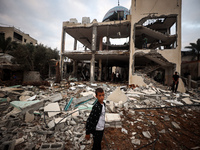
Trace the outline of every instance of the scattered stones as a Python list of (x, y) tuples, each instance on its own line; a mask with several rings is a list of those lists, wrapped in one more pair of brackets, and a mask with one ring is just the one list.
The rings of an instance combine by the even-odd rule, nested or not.
[(141, 133), (145, 136), (143, 137), (150, 138), (151, 138), (151, 135), (149, 131), (144, 131)]
[(178, 129), (181, 129), (179, 125), (175, 122), (171, 122), (174, 127)]

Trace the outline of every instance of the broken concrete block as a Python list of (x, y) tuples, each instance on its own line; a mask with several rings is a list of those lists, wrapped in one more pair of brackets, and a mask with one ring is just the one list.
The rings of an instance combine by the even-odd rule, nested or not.
[(49, 97), (49, 99), (51, 102), (55, 102), (59, 101), (63, 99), (62, 95), (59, 93), (55, 94), (53, 96)]
[(96, 91), (94, 89), (87, 86), (86, 89), (88, 91)]
[(51, 130), (51, 128), (55, 127), (55, 123), (53, 119), (52, 122), (51, 120), (48, 124), (48, 126)]
[(180, 93), (185, 93), (186, 91), (185, 86), (181, 78), (179, 78), (179, 83), (177, 91), (182, 92)]
[(183, 101), (187, 104), (189, 105), (194, 103), (190, 100), (190, 98), (188, 96), (187, 98), (183, 98), (182, 101)]
[(35, 95), (27, 99), (27, 101), (33, 101), (36, 97), (38, 95)]
[(30, 96), (25, 96), (23, 95), (19, 97), (19, 100), (22, 101), (27, 101), (28, 98), (30, 98)]
[(110, 103), (107, 103), (107, 107), (111, 112), (115, 112), (115, 105), (113, 101), (107, 101)]
[(74, 102), (75, 106), (85, 102), (93, 98), (94, 98), (93, 94), (92, 94), (82, 97), (76, 99), (75, 97), (73, 100), (73, 104)]
[(70, 83), (71, 86), (75, 86), (75, 83)]
[(121, 131), (123, 133), (128, 134), (128, 131), (126, 129), (122, 128)]
[(10, 102), (11, 105), (19, 109), (24, 109), (28, 107), (34, 109), (34, 108), (37, 109), (36, 107), (41, 107), (43, 104), (43, 102), (39, 100), (35, 100), (37, 101), (14, 101)]
[(163, 129), (160, 131), (158, 132), (161, 133), (165, 134), (166, 133), (165, 129)]
[(145, 83), (143, 78), (142, 77), (137, 75), (133, 75), (132, 78), (131, 82), (132, 81), (133, 82), (128, 84), (134, 84), (140, 86), (145, 86), (145, 88), (147, 84)]
[(87, 91), (89, 92), (83, 92), (79, 94), (84, 97), (92, 94), (95, 98), (95, 93), (91, 91)]
[(34, 114), (31, 114), (27, 111), (25, 115), (25, 121), (26, 123), (31, 122), (34, 120)]
[(18, 138), (20, 139), (16, 139), (15, 142), (15, 146), (20, 144), (24, 142), (24, 138)]
[(151, 135), (149, 131), (143, 131), (142, 133), (144, 137), (149, 138), (151, 138)]
[[(60, 108), (58, 102), (54, 103), (51, 103), (44, 107), (44, 112), (47, 112), (48, 112), (48, 115), (50, 117), (54, 116), (60, 113)], [(47, 111), (56, 111), (54, 112), (49, 112)]]
[(134, 139), (130, 141), (133, 143), (131, 144), (140, 145), (140, 140), (138, 139)]
[(169, 116), (165, 115), (163, 119), (166, 121), (169, 121), (170, 120)]
[(68, 88), (73, 91), (76, 90), (76, 89), (77, 88), (73, 87)]
[(84, 88), (82, 87), (86, 87), (86, 85), (80, 84), (82, 85), (77, 85), (77, 87)]
[(161, 96), (161, 100), (167, 100), (168, 98), (164, 96)]
[(116, 102), (116, 103), (120, 101), (126, 102), (128, 98), (127, 97), (124, 93), (124, 92), (121, 91), (119, 87), (115, 89), (112, 93), (113, 94), (110, 94), (107, 98), (107, 100), (110, 100)]
[(171, 122), (174, 127), (178, 129), (181, 129), (179, 125), (175, 122)]
[(164, 100), (167, 102), (172, 103), (178, 105), (182, 105), (184, 104), (176, 100)]
[(108, 122), (121, 121), (121, 118), (119, 114), (113, 113), (106, 113), (105, 116), (105, 121)]
[(150, 103), (150, 100), (144, 100), (144, 102), (146, 105), (150, 105), (151, 101)]
[(192, 99), (192, 101), (199, 103), (200, 103), (200, 100), (198, 100)]
[(55, 118), (55, 124), (62, 123), (66, 122), (67, 118)]
[(91, 82), (91, 86), (97, 87), (97, 84), (92, 84)]

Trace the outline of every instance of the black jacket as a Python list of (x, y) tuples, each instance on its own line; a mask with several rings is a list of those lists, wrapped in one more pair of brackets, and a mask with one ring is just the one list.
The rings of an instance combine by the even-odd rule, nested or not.
[[(87, 120), (86, 125), (86, 135), (91, 134), (89, 133), (93, 133), (93, 131), (95, 131), (97, 123), (98, 123), (102, 110), (102, 106), (103, 107), (99, 102), (98, 100), (92, 108), (92, 110)], [(104, 105), (105, 107), (105, 103), (103, 103)]]

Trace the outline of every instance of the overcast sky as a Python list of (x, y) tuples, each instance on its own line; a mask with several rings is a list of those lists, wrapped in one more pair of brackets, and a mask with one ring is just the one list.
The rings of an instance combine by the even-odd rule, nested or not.
[[(40, 43), (52, 48), (52, 49), (57, 48), (59, 51), (61, 47), (61, 43), (62, 21), (69, 21), (70, 18), (77, 18), (78, 22), (82, 22), (82, 17), (90, 17), (90, 20), (97, 19), (98, 22), (101, 22), (103, 18), (107, 11), (118, 4), (118, 0), (0, 0), (0, 25), (5, 25), (14, 26), (34, 38)], [(192, 42), (196, 42), (199, 37), (200, 39), (200, 0), (182, 0), (182, 49), (187, 46)], [(73, 39), (67, 35), (66, 40), (66, 45), (65, 49), (69, 50), (73, 48)], [(130, 9), (131, 4), (131, 0), (121, 0), (120, 5)], [(81, 49), (81, 44), (79, 44), (77, 49)]]

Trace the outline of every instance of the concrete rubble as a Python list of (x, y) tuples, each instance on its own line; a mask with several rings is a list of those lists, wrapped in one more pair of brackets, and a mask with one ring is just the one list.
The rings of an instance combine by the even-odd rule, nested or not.
[[(87, 141), (84, 139), (85, 135), (85, 123), (96, 100), (94, 91), (98, 87), (102, 87), (105, 92), (106, 113), (105, 120), (106, 118), (105, 130), (112, 129), (126, 135), (134, 147), (140, 146), (144, 143), (143, 138), (148, 141), (148, 143), (152, 142), (152, 137), (155, 137), (155, 133), (152, 133), (150, 126), (156, 126), (159, 124), (154, 120), (152, 119), (145, 123), (142, 123), (146, 120), (144, 113), (136, 110), (155, 108), (178, 107), (188, 105), (200, 105), (200, 99), (187, 93), (180, 93), (174, 94), (166, 88), (161, 89), (152, 85), (144, 85), (139, 87), (131, 88), (125, 85), (121, 86), (114, 84), (97, 83), (93, 84), (86, 82), (82, 83), (76, 82), (69, 83), (64, 81), (59, 84), (54, 84), (50, 87), (46, 87), (46, 91), (34, 86), (18, 86), (17, 88), (5, 87), (0, 88), (1, 103), (0, 107), (1, 111), (0, 131), (1, 135), (0, 142), (1, 148), (9, 147), (9, 149), (27, 149), (29, 148), (42, 150), (55, 148), (60, 149), (88, 149), (93, 141), (91, 140)], [(171, 124), (169, 129), (165, 128), (159, 129), (158, 133), (163, 135), (169, 132), (175, 132), (174, 129), (181, 130), (182, 128), (182, 123), (172, 120), (172, 116), (176, 117), (176, 113), (160, 115), (160, 120)], [(156, 114), (150, 113), (147, 115), (154, 118)], [(188, 114), (181, 114), (185, 117), (188, 117)], [(134, 130), (129, 129), (134, 126)]]

